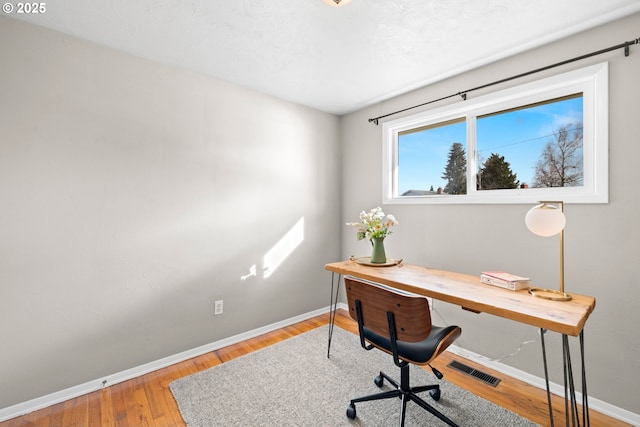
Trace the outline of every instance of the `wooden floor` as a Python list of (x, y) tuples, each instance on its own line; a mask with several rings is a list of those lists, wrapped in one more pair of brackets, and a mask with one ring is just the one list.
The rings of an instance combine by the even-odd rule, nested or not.
[[(313, 329), (328, 324), (329, 316), (325, 314), (273, 332), (212, 352), (110, 387), (22, 416), (0, 423), (0, 427), (33, 426), (51, 427), (92, 426), (185, 426), (168, 385), (176, 379), (189, 375)], [(449, 353), (445, 352), (432, 364), (444, 374), (446, 379), (453, 383), (544, 426), (549, 426), (545, 391), (536, 388)], [(501, 382), (495, 388), (484, 384), (446, 366), (452, 360), (457, 360), (500, 378)], [(590, 410), (591, 427), (603, 426), (612, 427), (630, 425)], [(335, 324), (356, 334), (357, 326), (344, 310), (339, 310)], [(563, 399), (558, 397), (554, 404), (554, 410), (564, 409)], [(564, 415), (556, 414), (555, 423), (558, 427), (564, 424)]]

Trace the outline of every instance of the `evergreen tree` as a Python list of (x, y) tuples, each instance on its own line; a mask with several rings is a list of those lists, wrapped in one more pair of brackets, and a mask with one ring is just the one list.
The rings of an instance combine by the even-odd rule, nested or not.
[(511, 170), (509, 162), (506, 162), (504, 156), (499, 156), (498, 154), (492, 153), (479, 170), (477, 186), (479, 190), (504, 189), (511, 189), (516, 188), (520, 185), (516, 174)]
[(583, 185), (583, 161), (582, 157), (583, 139), (583, 129), (581, 123), (572, 129), (568, 127), (560, 127), (554, 135), (554, 140), (547, 143), (535, 167), (534, 181), (533, 187), (554, 187), (577, 186)]
[(458, 142), (454, 142), (449, 152), (447, 164), (441, 178), (447, 181), (444, 192), (448, 194), (466, 194), (466, 154), (463, 145)]

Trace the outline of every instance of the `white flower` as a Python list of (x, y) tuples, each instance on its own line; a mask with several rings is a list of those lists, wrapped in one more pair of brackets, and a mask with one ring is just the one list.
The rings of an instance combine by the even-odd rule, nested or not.
[(351, 226), (356, 228), (359, 231), (366, 231), (366, 228), (364, 224), (355, 222), (350, 222), (345, 224), (348, 226)]
[(393, 215), (389, 214), (390, 215), (387, 215), (386, 223), (386, 227), (388, 228), (399, 224), (398, 222)]
[(370, 239), (375, 238), (383, 238), (392, 233), (389, 229), (393, 226), (398, 225), (398, 222), (393, 215), (385, 215), (385, 214), (380, 207), (372, 208), (369, 212), (363, 211), (359, 214), (360, 222), (350, 222), (345, 224), (356, 228), (357, 238), (359, 240), (366, 238)]

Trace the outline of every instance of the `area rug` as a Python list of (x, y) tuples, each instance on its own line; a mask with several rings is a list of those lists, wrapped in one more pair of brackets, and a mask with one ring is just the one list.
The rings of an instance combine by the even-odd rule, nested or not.
[[(331, 357), (327, 359), (327, 325), (206, 370), (174, 381), (170, 386), (184, 420), (189, 427), (230, 426), (373, 426), (398, 426), (401, 406), (400, 399), (358, 403), (356, 420), (351, 420), (345, 415), (350, 399), (381, 391), (373, 382), (380, 369), (394, 378), (399, 378), (399, 371), (388, 354), (375, 350), (367, 351), (362, 348), (356, 335), (335, 327), (332, 340)], [(517, 426), (528, 427), (536, 424), (446, 381), (441, 379), (441, 400), (434, 402), (427, 392), (422, 394), (424, 399), (461, 426)], [(410, 401), (407, 408), (406, 426), (445, 426), (442, 422)], [(419, 367), (411, 366), (411, 384), (432, 384), (438, 382), (434, 375)], [(392, 389), (385, 383), (382, 389)]]

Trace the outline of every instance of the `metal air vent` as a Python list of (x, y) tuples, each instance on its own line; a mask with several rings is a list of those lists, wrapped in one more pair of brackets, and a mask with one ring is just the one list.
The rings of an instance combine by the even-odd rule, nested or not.
[(475, 378), (482, 382), (483, 382), (494, 387), (498, 385), (501, 380), (491, 375), (481, 371), (475, 369), (460, 362), (456, 361), (451, 361), (447, 366), (457, 370)]

